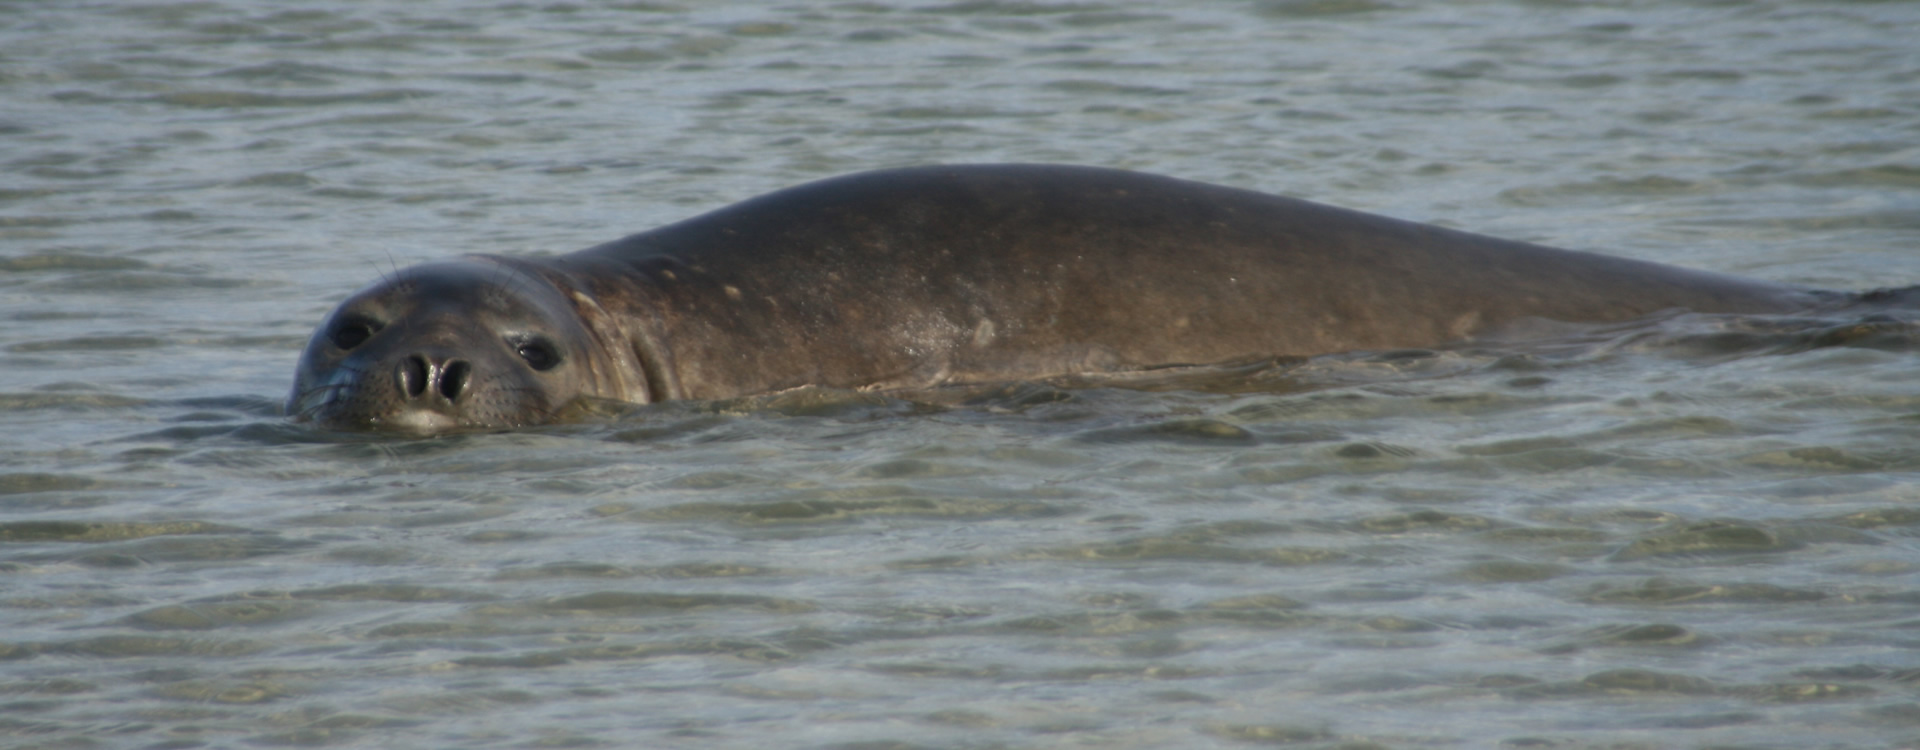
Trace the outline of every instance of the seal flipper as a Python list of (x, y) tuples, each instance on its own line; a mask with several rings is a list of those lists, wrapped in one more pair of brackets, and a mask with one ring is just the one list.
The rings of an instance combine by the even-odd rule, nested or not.
[(1859, 293), (1853, 296), (1853, 305), (1864, 306), (1875, 308), (1912, 309), (1920, 310), (1920, 284), (1911, 286), (1883, 288)]

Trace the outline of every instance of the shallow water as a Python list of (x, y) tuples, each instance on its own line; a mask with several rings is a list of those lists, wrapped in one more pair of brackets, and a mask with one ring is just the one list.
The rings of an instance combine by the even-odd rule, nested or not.
[(861, 169), (949, 161), (1052, 161), (1132, 168), (1277, 192), (1480, 232), (1850, 290), (1920, 280), (1920, 5), (1904, 3), (1403, 3), (1311, 1), (1243, 3), (456, 4), (452, 3), (0, 4), (0, 630), (0, 744), (22, 747), (1059, 747), (1895, 747), (1920, 745), (1920, 396), (1911, 328), (1685, 317), (1539, 350), (1358, 354), (1191, 388), (1148, 390), (1030, 384), (909, 400), (827, 393), (617, 410), (585, 424), (423, 441), (332, 436), (285, 424), (277, 413), (299, 348), (318, 319), (349, 291), (394, 266), (461, 252), (564, 253), (797, 182)]

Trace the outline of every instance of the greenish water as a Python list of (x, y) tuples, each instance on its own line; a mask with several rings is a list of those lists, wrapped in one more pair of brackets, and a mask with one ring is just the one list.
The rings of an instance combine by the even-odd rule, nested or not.
[(1219, 392), (1025, 386), (913, 402), (833, 393), (645, 407), (583, 425), (415, 442), (320, 435), (282, 422), (278, 412), (300, 344), (345, 293), (395, 266), (463, 252), (564, 253), (801, 181), (869, 168), (957, 161), (1051, 161), (1131, 168), (1276, 192), (1480, 232), (1831, 288), (1920, 283), (1920, 6), (1900, 2), (1050, 3), (52, 3), (0, 2), (0, 638), (0, 745), (23, 747), (887, 747), (1892, 748), (1920, 744), (1920, 391), (1907, 327), (1686, 318), (1529, 351), (1334, 356)]

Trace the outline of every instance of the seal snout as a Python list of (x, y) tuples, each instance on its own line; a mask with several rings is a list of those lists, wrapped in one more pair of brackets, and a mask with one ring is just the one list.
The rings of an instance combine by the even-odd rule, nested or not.
[(472, 366), (463, 359), (415, 353), (403, 358), (396, 368), (395, 380), (404, 398), (417, 404), (423, 401), (430, 405), (449, 406), (458, 402), (460, 396), (467, 388), (472, 372)]

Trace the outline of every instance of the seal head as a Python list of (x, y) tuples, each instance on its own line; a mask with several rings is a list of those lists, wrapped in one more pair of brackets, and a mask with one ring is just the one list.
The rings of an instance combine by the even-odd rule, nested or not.
[(472, 256), (407, 268), (360, 291), (339, 306), (312, 336), (298, 367), (286, 410), (295, 419), (337, 429), (375, 430), (419, 434), (544, 423), (574, 399), (585, 396), (644, 402), (649, 399), (609, 375), (619, 368), (591, 327), (592, 309), (584, 317), (574, 294), (554, 283), (556, 279), (504, 258)]

